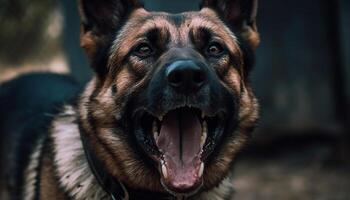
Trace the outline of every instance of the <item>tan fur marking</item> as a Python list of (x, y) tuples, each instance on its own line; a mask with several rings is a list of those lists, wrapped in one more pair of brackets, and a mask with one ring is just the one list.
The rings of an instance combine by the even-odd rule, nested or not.
[(228, 85), (238, 94), (240, 93), (241, 85), (242, 79), (241, 81), (241, 76), (237, 70), (237, 69), (234, 68), (232, 66), (228, 71), (226, 76), (225, 77), (225, 81), (227, 85)]
[(242, 38), (244, 38), (252, 48), (254, 50), (259, 46), (260, 42), (260, 36), (258, 32), (249, 27), (250, 28), (246, 28), (241, 32)]
[(245, 130), (246, 127), (240, 127), (242, 128), (238, 128), (236, 132), (237, 136), (233, 138), (227, 143), (220, 148), (221, 149), (218, 157), (216, 157), (214, 161), (213, 160), (212, 165), (207, 166), (204, 172), (204, 188), (209, 189), (216, 186), (216, 184), (221, 182), (224, 177), (226, 177), (229, 172), (229, 169), (232, 163), (236, 156), (242, 148), (246, 143), (248, 138), (247, 138)]
[(245, 88), (243, 92), (241, 97), (239, 117), (241, 119), (242, 123), (254, 123), (258, 118), (259, 113), (259, 109), (257, 100), (253, 95), (251, 91)]
[(84, 33), (82, 30), (81, 32), (80, 41), (80, 45), (86, 52), (89, 59), (91, 59), (95, 56), (97, 49), (96, 41), (100, 40), (94, 35), (90, 32)]
[(89, 98), (93, 91), (96, 86), (97, 82), (97, 78), (93, 78), (87, 85), (83, 93), (80, 98), (79, 111), (79, 116), (81, 120), (81, 122), (84, 128), (89, 129), (91, 129), (90, 125), (88, 121), (88, 106)]
[(128, 70), (129, 69), (123, 68), (117, 76), (116, 81), (117, 79), (116, 87), (117, 85), (117, 90), (119, 91), (123, 91), (127, 89), (131, 82), (129, 81), (132, 80), (132, 76)]
[(68, 198), (59, 186), (59, 184), (56, 178), (55, 169), (53, 163), (52, 152), (50, 151), (48, 146), (45, 146), (43, 152), (43, 158), (41, 164), (42, 167), (40, 171), (40, 182), (39, 199), (44, 199), (61, 200), (65, 200)]

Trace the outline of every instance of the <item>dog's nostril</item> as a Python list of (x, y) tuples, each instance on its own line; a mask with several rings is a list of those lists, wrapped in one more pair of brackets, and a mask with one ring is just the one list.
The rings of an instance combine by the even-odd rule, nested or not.
[(204, 70), (201, 66), (198, 65), (194, 62), (189, 60), (186, 61), (177, 61), (171, 64), (167, 69), (166, 73), (168, 84), (179, 92), (185, 93), (190, 92), (195, 92), (199, 90), (201, 86), (205, 83), (207, 78), (206, 74)]
[(206, 77), (204, 73), (201, 71), (196, 72), (198, 73), (194, 73), (193, 77), (193, 81), (198, 84), (203, 84), (201, 83), (205, 82)]
[(182, 76), (180, 72), (176, 72), (176, 71), (174, 72), (170, 74), (169, 73), (168, 80), (168, 81), (171, 85), (176, 86), (181, 84), (182, 80)]

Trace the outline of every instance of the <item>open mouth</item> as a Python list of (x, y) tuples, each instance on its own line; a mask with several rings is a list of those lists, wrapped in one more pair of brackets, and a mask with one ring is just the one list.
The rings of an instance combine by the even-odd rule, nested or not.
[(165, 189), (174, 194), (190, 194), (200, 189), (203, 179), (203, 174), (205, 166), (205, 161), (214, 149), (220, 138), (223, 132), (225, 122), (224, 113), (216, 113), (207, 117), (201, 109), (191, 107), (181, 107), (167, 112), (161, 117), (157, 117), (145, 111), (140, 114), (135, 121), (136, 135), (140, 145), (147, 154), (155, 161), (161, 177), (161, 182)]

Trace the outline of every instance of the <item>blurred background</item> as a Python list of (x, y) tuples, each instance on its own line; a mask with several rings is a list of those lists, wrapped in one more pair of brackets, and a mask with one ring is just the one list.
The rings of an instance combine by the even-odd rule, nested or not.
[[(350, 56), (350, 1), (346, 0), (265, 0), (260, 2), (258, 21), (258, 27), (261, 34), (261, 44), (257, 51), (257, 64), (251, 76), (254, 90), (261, 104), (261, 119), (253, 141), (238, 159), (235, 170), (236, 178), (234, 182), (236, 189), (236, 199), (247, 200), (295, 199), (350, 200)], [(71, 0), (0, 0), (0, 82), (8, 80), (20, 74), (33, 71), (47, 71), (59, 73), (70, 73), (79, 81), (84, 83), (93, 75), (79, 46), (79, 21), (76, 2)], [(152, 10), (175, 12), (197, 9), (199, 1), (179, 0), (175, 1), (153, 0), (144, 0), (146, 7)]]

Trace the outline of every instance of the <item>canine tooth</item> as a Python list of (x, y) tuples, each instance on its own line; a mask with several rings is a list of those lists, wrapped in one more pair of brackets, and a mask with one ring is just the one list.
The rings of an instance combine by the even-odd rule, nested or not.
[(202, 162), (200, 166), (199, 172), (198, 176), (201, 177), (203, 175), (204, 169), (204, 163)]
[(207, 122), (204, 120), (202, 124), (202, 126), (203, 132), (207, 132)]
[(152, 130), (154, 139), (157, 140), (159, 135), (158, 130), (157, 122), (155, 121), (153, 121), (153, 125)]
[(205, 143), (207, 136), (207, 132), (203, 132), (201, 137), (201, 141), (200, 146), (203, 147)]
[(155, 121), (153, 121), (153, 126), (152, 130), (153, 132), (157, 132), (158, 131), (157, 128), (158, 130), (157, 123), (156, 121)]
[(201, 118), (204, 119), (205, 118), (205, 114), (203, 110), (201, 113)]
[(168, 177), (168, 173), (166, 167), (164, 163), (162, 163), (161, 166), (162, 173), (165, 179)]
[(159, 133), (157, 132), (153, 132), (153, 136), (156, 141), (158, 140)]
[(207, 125), (206, 121), (203, 121), (202, 128), (203, 129), (202, 131), (201, 140), (201, 144), (200, 142), (201, 147), (203, 147), (205, 143), (207, 136)]

